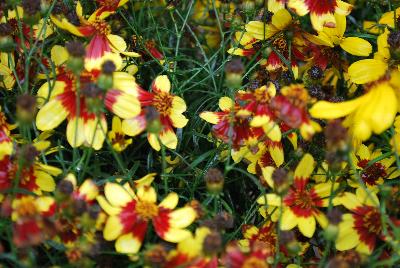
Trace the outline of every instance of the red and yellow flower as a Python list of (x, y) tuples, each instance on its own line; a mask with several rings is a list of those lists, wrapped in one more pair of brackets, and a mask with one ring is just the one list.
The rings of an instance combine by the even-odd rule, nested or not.
[[(149, 92), (138, 88), (137, 91), (138, 98), (143, 108), (140, 114), (137, 116), (125, 119), (122, 123), (122, 129), (124, 133), (130, 136), (135, 136), (139, 134), (147, 128), (149, 129), (147, 137), (149, 142), (153, 149), (159, 151), (161, 147), (160, 143), (171, 149), (176, 149), (178, 143), (178, 139), (174, 131), (174, 128), (182, 128), (187, 124), (188, 120), (183, 114), (186, 110), (186, 103), (181, 97), (171, 94), (171, 83), (166, 75), (162, 75), (156, 77), (151, 86), (152, 92)], [(160, 124), (160, 131), (158, 124)]]
[[(354, 151), (351, 155), (351, 161), (359, 174), (357, 177), (354, 173), (351, 179), (348, 180), (348, 185), (352, 187), (364, 187), (364, 185), (372, 191), (377, 191), (379, 185), (383, 184), (385, 179), (392, 179), (396, 178), (400, 176), (400, 171), (394, 166), (392, 167), (393, 163), (396, 161), (395, 156), (390, 156), (382, 159), (378, 161), (373, 161), (382, 157), (382, 153), (380, 149), (374, 150), (372, 145), (368, 147), (362, 143), (354, 154)], [(358, 176), (362, 180), (358, 182)]]
[[(320, 183), (310, 186), (309, 181), (314, 168), (314, 160), (312, 156), (307, 153), (302, 159), (295, 170), (293, 183), (286, 194), (282, 197), (274, 193), (267, 194), (258, 198), (257, 203), (267, 206), (268, 212), (270, 207), (281, 207), (282, 211), (280, 225), (281, 230), (290, 230), (297, 226), (302, 234), (307, 237), (311, 237), (314, 235), (316, 228), (316, 221), (324, 228), (327, 226), (328, 222), (326, 217), (320, 209), (329, 205), (329, 200), (327, 199), (338, 186), (338, 184), (329, 182), (324, 183)], [(277, 220), (276, 214), (271, 220)]]
[(175, 209), (178, 203), (179, 196), (173, 192), (167, 195), (161, 203), (157, 204), (157, 194), (154, 188), (150, 186), (155, 174), (149, 174), (138, 182), (134, 191), (127, 183), (123, 185), (115, 183), (107, 183), (104, 188), (104, 197), (100, 195), (97, 199), (101, 207), (109, 216), (106, 222), (103, 232), (104, 238), (108, 241), (116, 240), (115, 247), (117, 252), (126, 253), (138, 253), (146, 233), (148, 225), (151, 222), (157, 235), (166, 241), (176, 243), (189, 238), (191, 234), (188, 230), (184, 229), (192, 223), (196, 217), (196, 212), (192, 207), (188, 206), (179, 209)]
[(107, 124), (105, 114), (102, 110), (103, 106), (117, 115), (122, 118), (129, 118), (137, 115), (140, 111), (140, 104), (137, 98), (137, 85), (134, 77), (124, 72), (113, 72), (112, 77), (112, 84), (111, 88), (105, 92), (99, 88), (96, 84), (101, 73), (96, 70), (89, 71), (83, 70), (78, 80), (71, 72), (67, 71), (60, 72), (57, 76), (53, 87), (47, 82), (42, 85), (38, 92), (39, 102), (43, 103), (45, 99), (49, 101), (43, 104), (36, 117), (36, 125), (38, 129), (43, 131), (54, 129), (66, 119), (68, 120), (66, 133), (69, 144), (73, 147), (77, 147), (83, 144), (98, 150), (102, 147), (107, 131)]
[[(336, 241), (336, 248), (341, 251), (347, 250), (355, 248), (358, 252), (366, 254), (371, 254), (379, 240), (392, 239), (383, 234), (383, 228), (382, 219), (379, 207), (379, 200), (375, 194), (369, 191), (368, 192), (361, 188), (358, 187), (355, 194), (347, 192), (337, 198), (338, 202), (351, 211), (353, 213), (347, 213), (342, 216), (342, 221), (339, 225), (339, 232)], [(398, 222), (394, 221), (394, 224), (398, 225)]]

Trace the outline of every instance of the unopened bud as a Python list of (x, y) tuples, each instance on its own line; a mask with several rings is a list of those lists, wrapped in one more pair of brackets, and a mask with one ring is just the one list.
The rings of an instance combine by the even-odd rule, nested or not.
[(220, 170), (216, 168), (212, 168), (208, 170), (205, 176), (205, 180), (207, 189), (210, 193), (214, 194), (218, 194), (222, 191), (224, 184), (224, 176)]

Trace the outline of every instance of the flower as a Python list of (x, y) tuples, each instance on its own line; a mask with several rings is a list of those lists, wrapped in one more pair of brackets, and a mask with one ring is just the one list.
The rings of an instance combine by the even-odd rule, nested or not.
[(317, 101), (309, 111), (312, 117), (324, 119), (334, 119), (346, 116), (343, 125), (350, 129), (350, 133), (355, 141), (364, 141), (368, 139), (372, 133), (380, 134), (391, 126), (398, 110), (398, 100), (394, 89), (400, 87), (400, 82), (398, 78), (399, 73), (393, 73), (392, 78), (388, 80), (385, 80), (366, 86), (367, 91), (366, 94), (352, 100), (335, 103), (324, 101)]
[[(160, 142), (169, 149), (176, 149), (178, 140), (173, 128), (182, 128), (187, 124), (188, 120), (182, 113), (186, 111), (186, 103), (181, 97), (170, 94), (171, 86), (170, 81), (166, 75), (160, 75), (155, 78), (151, 86), (153, 92), (148, 92), (139, 88), (137, 90), (137, 95), (142, 107), (144, 108), (138, 116), (127, 118), (122, 122), (122, 130), (126, 135), (135, 136), (139, 134), (147, 128), (149, 131), (147, 137), (149, 142), (153, 149), (159, 151), (161, 148)], [(158, 124), (161, 124), (160, 131)]]
[(367, 186), (371, 190), (376, 191), (379, 185), (383, 184), (384, 179), (392, 179), (396, 178), (400, 176), (400, 171), (395, 167), (391, 167), (395, 161), (395, 156), (391, 156), (377, 161), (374, 160), (382, 157), (382, 153), (380, 149), (374, 150), (372, 145), (368, 147), (362, 143), (357, 150), (356, 153), (352, 152), (351, 156), (351, 160), (358, 173), (359, 171), (359, 177), (362, 181), (357, 181), (357, 177), (354, 173), (351, 180), (350, 178), (348, 181), (349, 186), (354, 187), (360, 187)]
[(344, 50), (349, 53), (353, 55), (360, 56), (368, 56), (372, 52), (372, 48), (371, 44), (367, 41), (361, 38), (357, 37), (343, 37), (346, 30), (346, 16), (335, 14), (336, 25), (334, 28), (330, 27), (323, 27), (323, 30), (318, 32), (318, 36), (305, 33), (305, 36), (313, 43), (318, 45), (327, 46), (332, 48), (338, 45)]
[(111, 34), (111, 26), (104, 20), (114, 12), (116, 8), (127, 1), (112, 1), (106, 0), (104, 1), (99, 1), (103, 4), (87, 19), (84, 18), (82, 6), (78, 0), (76, 7), (76, 13), (81, 24), (77, 26), (72, 23), (66, 18), (59, 15), (52, 15), (51, 18), (52, 22), (59, 28), (66, 30), (75, 35), (81, 37), (90, 37), (90, 41), (86, 49), (85, 66), (87, 70), (99, 69), (104, 60), (103, 59), (104, 56), (115, 58), (118, 58), (120, 54), (131, 57), (140, 57), (140, 54), (126, 51), (127, 47), (126, 43), (122, 37)]
[(303, 16), (310, 13), (310, 17), (312, 25), (315, 30), (320, 31), (325, 27), (335, 27), (337, 22), (334, 15), (338, 14), (347, 16), (352, 10), (352, 5), (340, 0), (318, 1), (320, 0), (288, 0), (288, 7), (294, 10), (298, 15)]
[(157, 194), (154, 188), (150, 186), (155, 174), (149, 174), (137, 182), (135, 192), (128, 184), (120, 185), (116, 183), (107, 183), (104, 188), (104, 193), (105, 197), (99, 196), (97, 200), (102, 208), (109, 216), (106, 222), (103, 232), (105, 240), (109, 241), (116, 240), (115, 245), (116, 251), (122, 253), (137, 253), (140, 248), (146, 232), (148, 224), (151, 222), (157, 235), (166, 241), (176, 243), (184, 240), (190, 237), (190, 231), (183, 229), (189, 225), (196, 219), (196, 212), (192, 207), (188, 206), (179, 209), (175, 209), (178, 203), (178, 195), (173, 192), (169, 193), (161, 203), (157, 204)]
[(114, 149), (118, 152), (120, 152), (124, 150), (132, 143), (132, 139), (125, 139), (125, 135), (123, 131), (122, 130), (122, 125), (121, 121), (119, 117), (114, 116), (112, 120), (112, 130), (108, 132), (108, 137)]
[[(258, 198), (257, 202), (268, 207), (282, 207), (282, 212), (280, 226), (281, 230), (290, 230), (297, 226), (302, 234), (307, 237), (312, 237), (316, 229), (316, 220), (324, 229), (328, 223), (326, 216), (321, 212), (319, 208), (328, 206), (329, 200), (326, 198), (331, 195), (331, 191), (333, 191), (338, 187), (337, 183), (328, 182), (316, 184), (312, 186), (309, 186), (309, 179), (314, 168), (314, 160), (312, 156), (306, 153), (295, 170), (293, 183), (288, 192), (282, 197), (276, 194), (272, 193), (267, 194)], [(276, 216), (271, 219), (276, 220)]]
[(371, 254), (375, 247), (378, 239), (384, 240), (386, 239), (390, 239), (390, 237), (385, 237), (383, 233), (383, 228), (379, 206), (379, 200), (375, 194), (369, 191), (368, 192), (361, 188), (357, 188), (355, 194), (347, 192), (343, 193), (340, 197), (336, 197), (338, 202), (351, 211), (351, 213), (343, 214), (342, 221), (339, 225), (339, 232), (336, 241), (336, 248), (340, 251), (348, 250), (354, 248), (360, 253)]
[[(36, 125), (38, 129), (43, 131), (54, 129), (66, 119), (68, 120), (66, 132), (69, 144), (73, 147), (78, 147), (84, 144), (97, 150), (102, 147), (107, 131), (107, 124), (105, 114), (102, 109), (103, 105), (115, 114), (122, 118), (127, 118), (138, 115), (140, 111), (140, 104), (137, 98), (136, 91), (137, 85), (134, 77), (124, 72), (114, 72), (111, 74), (112, 82), (111, 88), (105, 92), (97, 86), (98, 79), (100, 74), (99, 71), (93, 70), (91, 71), (83, 70), (78, 80), (70, 71), (65, 70), (58, 73), (53, 87), (47, 82), (42, 85), (38, 91), (38, 101), (42, 106), (39, 111), (36, 118)], [(49, 100), (45, 104), (44, 100)]]

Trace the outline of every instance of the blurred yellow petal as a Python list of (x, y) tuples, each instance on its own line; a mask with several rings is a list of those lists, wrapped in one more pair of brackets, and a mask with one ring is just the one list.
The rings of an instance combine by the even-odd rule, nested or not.
[(113, 206), (118, 207), (122, 207), (133, 200), (132, 198), (126, 190), (120, 185), (116, 183), (112, 183), (110, 182), (106, 184), (104, 188), (104, 194), (108, 202)]
[(174, 209), (178, 204), (179, 199), (178, 195), (174, 192), (167, 194), (167, 198), (166, 196), (159, 205), (161, 207), (167, 208), (170, 209)]
[(171, 88), (171, 84), (169, 78), (168, 80), (168, 76), (164, 75), (159, 75), (161, 76), (157, 76), (153, 83), (152, 87), (157, 90), (162, 92), (169, 93)]
[(281, 220), (281, 224), (280, 228), (285, 231), (293, 229), (297, 224), (298, 226), (299, 217), (298, 217), (294, 214), (290, 208), (285, 208), (283, 212)]
[(67, 133), (67, 139), (69, 143), (73, 148), (78, 147), (84, 143), (85, 139), (84, 127), (83, 118), (78, 118), (74, 117), (69, 120), (67, 126), (66, 135)]
[(372, 45), (367, 41), (363, 39), (356, 37), (346, 37), (340, 44), (341, 47), (347, 52), (353, 55), (360, 56), (368, 56), (372, 51)]
[(160, 139), (161, 143), (165, 145), (167, 148), (172, 149), (176, 149), (178, 141), (177, 137), (175, 133), (172, 129), (167, 129), (169, 130), (162, 131), (160, 134)]
[(310, 216), (308, 217), (298, 217), (298, 226), (299, 230), (305, 237), (309, 237), (310, 238), (314, 235), (316, 227), (316, 222), (314, 216)]
[(351, 65), (348, 70), (349, 77), (354, 83), (359, 84), (363, 84), (377, 80), (385, 74), (388, 67), (387, 63), (379, 60), (373, 59), (365, 59), (356, 62)]
[(142, 243), (138, 238), (133, 236), (132, 233), (128, 233), (121, 236), (116, 240), (115, 245), (116, 252), (128, 254), (133, 254), (137, 253), (140, 249)]
[(175, 210), (169, 214), (169, 223), (172, 229), (173, 228), (184, 228), (190, 225), (196, 218), (196, 211), (191, 207), (187, 206), (187, 207), (180, 208)]
[(297, 166), (294, 174), (295, 178), (304, 179), (309, 178), (314, 168), (314, 160), (313, 158), (309, 153), (305, 154)]
[(220, 120), (218, 114), (214, 112), (203, 112), (199, 114), (200, 118), (201, 118), (209, 123), (214, 124), (214, 125), (219, 123)]
[(117, 216), (111, 216), (107, 219), (103, 232), (104, 239), (107, 241), (111, 241), (114, 240), (119, 236), (120, 236), (123, 230), (123, 226)]
[(60, 101), (56, 99), (52, 99), (54, 100), (51, 100), (42, 107), (39, 111), (36, 118), (36, 125), (38, 129), (44, 131), (53, 129), (58, 126), (61, 122), (65, 120), (65, 119), (69, 113)]
[(142, 201), (152, 203), (156, 203), (157, 199), (157, 195), (155, 189), (152, 187), (144, 186), (137, 189), (137, 195), (140, 201)]

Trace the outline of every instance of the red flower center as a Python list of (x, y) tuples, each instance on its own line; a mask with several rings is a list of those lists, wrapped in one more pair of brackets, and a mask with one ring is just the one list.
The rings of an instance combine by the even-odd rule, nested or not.
[(156, 204), (150, 202), (144, 201), (138, 201), (136, 204), (135, 211), (141, 218), (145, 220), (149, 220), (158, 215), (158, 208)]
[(95, 29), (98, 35), (101, 35), (105, 36), (110, 34), (111, 32), (111, 27), (105, 21), (98, 18), (96, 18), (95, 21), (91, 22), (91, 24)]
[(158, 93), (154, 95), (153, 102), (152, 104), (160, 114), (161, 115), (165, 116), (169, 116), (171, 111), (173, 99), (173, 96), (169, 95), (168, 93), (162, 92), (158, 92)]
[(337, 6), (337, 4), (336, 0), (305, 0), (304, 2), (308, 7), (311, 13), (315, 13), (318, 15), (326, 14), (327, 13), (334, 13)]
[(363, 206), (355, 208), (355, 214), (353, 214), (354, 222), (354, 227), (358, 234), (359, 234), (360, 240), (367, 244), (372, 250), (375, 246), (377, 236), (381, 235), (382, 228), (381, 221), (381, 216), (377, 208), (370, 206)]
[(322, 206), (322, 199), (317, 194), (313, 188), (309, 189), (306, 189), (305, 186), (308, 180), (296, 179), (293, 186), (290, 189), (284, 200), (285, 205), (289, 207), (295, 215), (305, 217), (311, 216), (315, 208)]
[(368, 166), (368, 164), (369, 160), (363, 160), (359, 161), (358, 166), (362, 168), (363, 168), (363, 170), (360, 175), (361, 179), (368, 185), (372, 186), (377, 185), (377, 182), (379, 178), (384, 178), (387, 174), (385, 168), (385, 166), (378, 162)]

